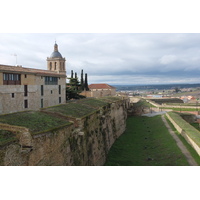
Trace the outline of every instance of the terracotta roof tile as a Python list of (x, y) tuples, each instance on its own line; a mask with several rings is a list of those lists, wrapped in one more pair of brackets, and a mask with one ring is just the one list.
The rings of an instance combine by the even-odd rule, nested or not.
[(91, 84), (87, 87), (89, 87), (89, 89), (116, 89), (116, 88), (110, 85), (106, 84)]

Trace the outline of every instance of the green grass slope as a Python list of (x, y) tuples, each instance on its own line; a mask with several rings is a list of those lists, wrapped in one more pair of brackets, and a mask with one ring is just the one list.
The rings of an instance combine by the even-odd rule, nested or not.
[(154, 117), (129, 117), (127, 121), (127, 129), (124, 134), (119, 137), (111, 148), (105, 165), (108, 166), (185, 166), (189, 165), (185, 157), (179, 149), (171, 135), (170, 135), (161, 118), (161, 116), (156, 116)]

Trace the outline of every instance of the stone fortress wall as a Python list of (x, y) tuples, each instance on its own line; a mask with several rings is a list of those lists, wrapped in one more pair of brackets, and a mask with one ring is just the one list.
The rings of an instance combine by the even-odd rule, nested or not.
[[(107, 154), (112, 145), (119, 136), (124, 132), (126, 127), (127, 111), (129, 104), (129, 99), (123, 99), (108, 104), (98, 109), (94, 112), (82, 118), (73, 118), (70, 125), (59, 127), (51, 131), (44, 132), (34, 135), (27, 132), (27, 129), (21, 129), (17, 133), (19, 138), (18, 142), (14, 142), (0, 147), (0, 165), (9, 166), (74, 166), (99, 166), (105, 163)], [(8, 126), (6, 130), (11, 130), (13, 126)]]

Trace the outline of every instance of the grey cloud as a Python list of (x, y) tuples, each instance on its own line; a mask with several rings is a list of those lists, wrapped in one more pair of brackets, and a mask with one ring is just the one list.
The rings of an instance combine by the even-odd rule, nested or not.
[(144, 82), (159, 83), (174, 81), (180, 82), (181, 81), (199, 82), (198, 77), (200, 74), (200, 34), (140, 34), (133, 34), (129, 33), (125, 34), (100, 34), (86, 33), (82, 34), (78, 33), (62, 33), (60, 34), (50, 33), (44, 34), (0, 34), (0, 64), (15, 64), (15, 58), (11, 54), (16, 53), (18, 56), (18, 62), (25, 67), (29, 67), (42, 69), (46, 69), (46, 58), (52, 53), (55, 40), (58, 44), (60, 53), (66, 58), (67, 62), (66, 64), (68, 77), (70, 75), (70, 71), (73, 70), (80, 74), (82, 68), (88, 74), (90, 83), (95, 82), (106, 82), (113, 83), (118, 81), (118, 84), (125, 84), (123, 83), (135, 84)]

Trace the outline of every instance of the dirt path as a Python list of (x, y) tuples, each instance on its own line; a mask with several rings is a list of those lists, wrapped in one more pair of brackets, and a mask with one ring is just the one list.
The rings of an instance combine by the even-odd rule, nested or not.
[(179, 138), (178, 137), (171, 128), (165, 118), (163, 114), (162, 116), (162, 119), (166, 127), (168, 128), (169, 132), (172, 136), (176, 142), (178, 146), (181, 150), (182, 152), (185, 156), (188, 162), (191, 166), (198, 166), (198, 165), (190, 153), (186, 148)]

